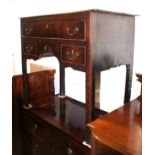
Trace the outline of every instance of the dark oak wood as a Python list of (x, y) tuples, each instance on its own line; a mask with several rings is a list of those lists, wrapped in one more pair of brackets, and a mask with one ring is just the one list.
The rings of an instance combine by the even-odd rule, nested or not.
[[(80, 143), (85, 140), (90, 138), (88, 128), (86, 128), (86, 124), (100, 116), (95, 111), (101, 112), (103, 111), (95, 109), (95, 100), (96, 76), (100, 75), (100, 72), (107, 69), (121, 65), (127, 65), (126, 82), (125, 101), (129, 101), (131, 88), (133, 62), (134, 32), (135, 16), (126, 14), (97, 10), (88, 10), (86, 11), (50, 15), (21, 18), (21, 33), (22, 55), (23, 84), (24, 100), (24, 114), (31, 113), (31, 119), (37, 118), (36, 120), (42, 121), (51, 128), (52, 126), (68, 137), (64, 145), (71, 146), (75, 154), (82, 154), (80, 148), (86, 148)], [(28, 80), (27, 67), (27, 59), (32, 59), (36, 60), (43, 57), (48, 57), (51, 56), (55, 56), (59, 60), (60, 66), (60, 99), (56, 96), (48, 96), (44, 95), (44, 92), (39, 95), (34, 94), (34, 101), (32, 95), (33, 91)], [(75, 69), (86, 73), (86, 100), (84, 105), (68, 97), (62, 98), (65, 94), (65, 67), (71, 67)], [(32, 134), (29, 130), (27, 138), (33, 143), (30, 146), (28, 154), (38, 154), (35, 152), (42, 154), (42, 151), (37, 149), (31, 149), (35, 141), (31, 136)], [(68, 147), (68, 154), (71, 153), (70, 147)], [(35, 108), (29, 109), (31, 104)], [(37, 146), (43, 144), (39, 142)], [(72, 141), (70, 145), (68, 141)], [(50, 153), (51, 149), (46, 153)], [(28, 148), (29, 145), (25, 144)]]
[(141, 155), (142, 153), (142, 118), (140, 114), (139, 116), (139, 101), (140, 100), (136, 99), (106, 115), (88, 124), (88, 125), (92, 132), (92, 140), (91, 138), (92, 146), (91, 153), (92, 155), (111, 154), (124, 154)]
[(42, 57), (52, 56), (56, 56), (60, 63), (60, 71), (63, 73), (60, 73), (61, 78), (60, 85), (60, 94), (65, 96), (65, 89), (64, 78), (61, 76), (64, 76), (64, 67), (71, 67), (78, 70), (86, 72), (86, 123), (87, 123), (94, 119), (93, 116), (94, 112), (93, 112), (95, 101), (94, 89), (95, 87), (95, 76), (100, 72), (107, 69), (123, 64), (127, 66), (127, 77), (126, 81), (125, 102), (129, 101), (130, 97), (132, 75), (133, 61), (134, 32), (135, 16), (126, 14), (97, 10), (88, 10), (86, 11), (75, 12), (69, 13), (41, 16), (22, 18), (21, 21), (22, 50), (23, 66), (23, 77), (24, 83), (25, 105), (28, 106), (27, 104), (29, 99), (29, 88), (26, 74), (27, 74), (25, 61), (30, 58), (34, 59), (38, 59)]

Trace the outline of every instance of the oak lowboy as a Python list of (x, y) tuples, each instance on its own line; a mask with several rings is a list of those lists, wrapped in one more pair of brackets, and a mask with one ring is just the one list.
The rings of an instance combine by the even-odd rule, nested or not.
[(100, 74), (101, 71), (120, 65), (124, 64), (127, 68), (126, 88), (125, 95), (125, 102), (129, 101), (130, 95), (132, 74), (133, 62), (134, 35), (135, 17), (136, 16), (132, 15), (105, 11), (99, 10), (87, 10), (78, 12), (59, 14), (49, 15), (30, 17), (21, 18), (22, 59), (22, 63), (24, 80), (24, 84), (25, 104), (27, 104), (29, 88), (28, 90), (27, 69), (26, 63), (27, 59), (38, 59), (42, 57), (55, 56), (57, 57), (60, 63), (60, 94), (65, 96), (65, 84), (64, 67), (71, 67), (77, 70), (84, 71), (86, 74), (86, 122), (90, 122), (93, 118), (93, 112), (95, 100), (95, 79), (97, 74)]
[[(129, 101), (130, 95), (132, 75), (133, 61), (134, 35), (135, 16), (127, 14), (96, 10), (86, 10), (77, 12), (58, 14), (21, 18), (21, 32), (22, 54), (23, 86), (23, 92), (24, 96), (23, 105), (24, 122), (25, 144), (25, 150), (27, 150), (27, 154), (48, 154), (53, 154), (50, 152), (54, 151), (53, 155), (60, 154), (66, 154), (66, 148), (68, 148), (67, 154), (75, 154), (80, 155), (89, 153), (89, 149), (81, 143), (88, 138), (90, 133), (86, 129), (86, 124), (103, 114), (104, 112), (95, 108), (95, 90), (96, 86), (95, 81), (100, 72), (109, 68), (121, 65), (126, 65), (127, 70), (126, 75), (126, 84), (124, 102)], [(60, 66), (60, 94), (61, 98), (53, 95), (50, 100), (46, 100), (44, 96), (41, 98), (32, 101), (30, 94), (30, 85), (27, 70), (27, 59), (32, 59), (36, 60), (43, 57), (48, 57), (50, 56), (54, 56), (59, 60)], [(65, 67), (71, 67), (75, 69), (86, 73), (86, 97), (85, 104), (76, 101), (68, 97), (62, 98), (65, 94)], [(59, 141), (53, 148), (53, 140)], [(63, 149), (63, 153), (59, 151)]]

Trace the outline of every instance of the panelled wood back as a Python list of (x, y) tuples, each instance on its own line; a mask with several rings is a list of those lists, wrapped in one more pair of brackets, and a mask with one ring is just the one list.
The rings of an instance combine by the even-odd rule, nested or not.
[[(51, 96), (55, 95), (54, 94), (54, 76), (55, 70), (46, 70), (44, 71), (40, 71), (27, 74), (29, 75), (30, 91), (30, 100), (32, 101), (37, 100)], [(23, 84), (22, 75), (17, 75), (12, 78), (13, 89), (13, 97), (15, 97), (17, 101), (22, 103), (23, 101)]]
[[(23, 148), (23, 123), (24, 121), (22, 116), (22, 112), (23, 94), (23, 84), (22, 75), (16, 75), (12, 77), (12, 136), (13, 134), (12, 139), (13, 149), (12, 151), (13, 155), (17, 155), (18, 154), (23, 155), (25, 151)], [(54, 76), (55, 70), (47, 70), (43, 71), (35, 72), (29, 74), (29, 78), (30, 88), (31, 89), (30, 94), (30, 99), (33, 100), (37, 100), (42, 98), (43, 97), (49, 97), (54, 95)]]

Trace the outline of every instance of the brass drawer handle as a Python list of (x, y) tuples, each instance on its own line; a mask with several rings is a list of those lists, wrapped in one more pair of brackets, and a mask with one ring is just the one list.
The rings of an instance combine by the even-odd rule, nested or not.
[(71, 148), (68, 148), (67, 151), (67, 155), (73, 155), (73, 152)]
[(35, 123), (33, 126), (33, 131), (36, 131), (38, 129), (38, 125)]
[(45, 29), (48, 29), (49, 27), (48, 23), (47, 25), (46, 23)]
[(76, 27), (72, 30), (68, 27), (67, 26), (66, 31), (67, 35), (72, 36), (73, 36), (79, 32), (79, 28), (77, 27)]
[(31, 53), (34, 49), (34, 46), (31, 44), (29, 44), (25, 46), (26, 52), (27, 52)]
[(78, 57), (79, 57), (79, 53), (75, 53), (75, 56)]
[(69, 56), (70, 55), (70, 51), (68, 51), (65, 53)]
[(24, 29), (24, 33), (28, 35), (32, 33), (33, 29), (31, 26), (30, 28), (26, 28)]

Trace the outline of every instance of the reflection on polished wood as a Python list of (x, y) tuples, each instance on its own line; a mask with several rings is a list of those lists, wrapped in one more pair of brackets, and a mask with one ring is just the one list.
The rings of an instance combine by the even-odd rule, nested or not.
[(128, 103), (116, 110), (92, 122), (88, 124), (92, 132), (92, 155), (115, 154), (127, 154), (138, 155), (142, 154), (142, 118), (138, 111), (140, 102), (137, 98), (131, 102)]

